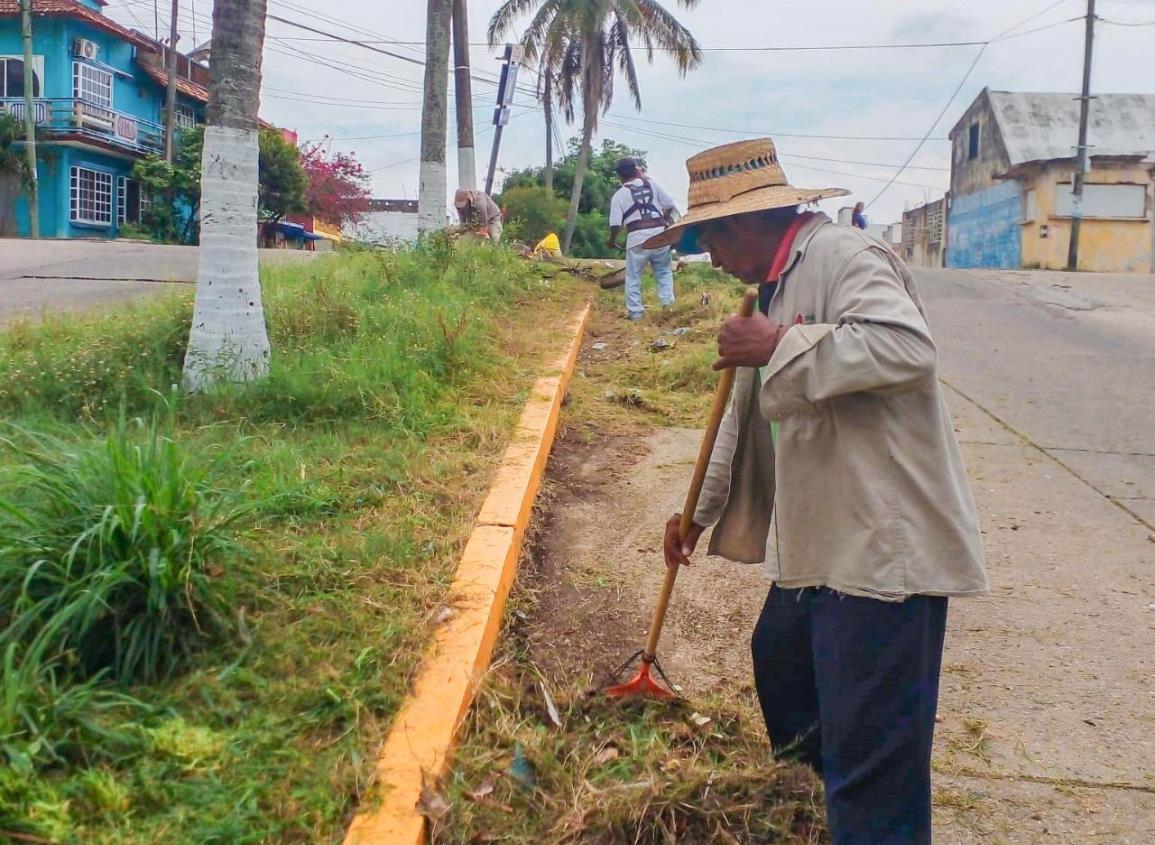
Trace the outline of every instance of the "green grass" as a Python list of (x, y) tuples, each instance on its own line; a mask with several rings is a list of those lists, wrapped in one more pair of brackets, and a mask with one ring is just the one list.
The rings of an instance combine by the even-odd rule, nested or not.
[[(0, 710), (0, 824), (1, 831), (72, 845), (339, 842), (350, 815), (372, 786), (372, 759), (427, 641), (482, 494), (542, 359), (554, 357), (583, 286), (543, 283), (515, 257), (484, 247), (460, 251), (437, 241), (411, 251), (354, 254), (261, 272), (274, 356), (267, 381), (190, 398), (169, 392), (178, 381), (191, 307), (188, 293), (96, 315), (16, 325), (0, 337), (0, 411), (10, 423), (0, 461), (0, 499), (9, 506), (0, 531), (0, 588), (6, 598), (0, 621), (7, 650)], [(43, 560), (35, 578), (17, 578)]]

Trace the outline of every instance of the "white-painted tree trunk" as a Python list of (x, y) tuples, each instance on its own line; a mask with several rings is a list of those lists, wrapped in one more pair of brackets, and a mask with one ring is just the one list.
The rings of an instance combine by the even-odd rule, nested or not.
[(184, 365), (184, 387), (190, 391), (206, 390), (219, 381), (241, 382), (264, 377), (268, 371), (270, 349), (262, 301), (257, 254), (259, 132), (211, 125), (205, 127), (202, 160), (202, 189), (199, 261), (193, 320)]
[(435, 232), (445, 228), (447, 221), (447, 169), (444, 162), (430, 160), (421, 162), (418, 201), (418, 226), (420, 232)]

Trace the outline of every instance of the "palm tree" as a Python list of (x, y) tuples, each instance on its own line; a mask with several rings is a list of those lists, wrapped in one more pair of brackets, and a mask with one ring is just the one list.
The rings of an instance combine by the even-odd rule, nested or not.
[[(639, 42), (650, 62), (656, 49), (669, 52), (681, 75), (701, 64), (701, 49), (691, 33), (657, 0), (506, 0), (493, 16), (487, 35), (492, 47), (513, 30), (520, 17), (535, 12), (520, 40), (528, 60), (535, 60), (547, 82), (556, 78), (556, 83), (548, 86), (567, 120), (572, 123), (579, 100), (583, 118), (582, 136), (563, 241), (563, 251), (570, 247), (599, 111), (606, 112), (612, 104), (615, 73), (621, 72), (637, 110), (642, 106), (631, 39)], [(699, 0), (678, 0), (679, 5), (689, 10), (696, 6)]]
[(270, 351), (260, 287), (257, 250), (259, 132), (258, 109), (267, 0), (215, 0), (213, 9), (212, 70), (202, 157), (199, 264), (193, 318), (184, 366), (184, 383), (187, 390), (204, 390), (219, 381), (246, 381), (267, 375)]

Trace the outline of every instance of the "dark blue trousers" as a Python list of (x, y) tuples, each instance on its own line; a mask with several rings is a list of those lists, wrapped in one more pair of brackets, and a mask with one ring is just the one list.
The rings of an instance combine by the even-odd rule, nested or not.
[(776, 755), (806, 762), (824, 779), (832, 845), (928, 845), (931, 841), (931, 802), (930, 763), (948, 599), (918, 595), (899, 603), (842, 595), (827, 589), (783, 589), (772, 587), (752, 636), (754, 678), (763, 714)]

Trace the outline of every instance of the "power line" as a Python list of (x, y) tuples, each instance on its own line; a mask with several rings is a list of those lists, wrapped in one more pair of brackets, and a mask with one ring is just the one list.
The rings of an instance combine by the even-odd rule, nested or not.
[[(648, 124), (703, 130), (749, 137), (755, 135), (769, 135), (775, 137), (787, 137), (828, 140), (879, 141), (915, 141), (921, 139), (917, 136), (874, 136), (815, 134), (762, 130), (751, 130), (733, 129), (655, 120), (611, 113), (608, 116), (618, 120), (641, 122)], [(929, 139), (937, 141), (949, 141), (948, 137)]]
[(923, 138), (917, 144), (904, 164), (866, 206), (870, 207), (879, 200), (909, 166), (933, 133), (974, 71), (990, 43), (1014, 36), (1011, 34), (1026, 24), (1048, 13), (1063, 4), (1067, 0), (1058, 0), (995, 36), (980, 48), (967, 70)]
[(347, 38), (302, 24), (270, 13), (266, 18), (286, 25), (327, 37), (333, 40), (353, 45), (384, 55), (417, 65), (424, 66), (425, 62), (421, 60), (379, 48), (367, 42)]
[[(330, 40), (355, 46), (383, 55), (419, 66), (424, 67), (424, 60), (380, 48), (365, 40), (351, 39), (303, 24), (272, 14), (267, 14), (269, 19), (286, 25), (321, 35)], [(471, 80), (495, 86), (499, 83), (496, 79), (488, 78), (471, 72)], [(532, 89), (519, 87), (519, 91), (528, 92)], [(288, 44), (284, 46), (292, 48)]]
[[(686, 144), (701, 149), (707, 148), (713, 145), (713, 141), (669, 134), (621, 124), (607, 120), (602, 120), (605, 125), (662, 139)], [(841, 164), (890, 168), (902, 168), (901, 164), (843, 159), (801, 154), (788, 153), (782, 155), (788, 155), (794, 158)], [(907, 169), (914, 169), (941, 172), (949, 172), (949, 168), (928, 166), (912, 166)], [(756, 133), (746, 133), (746, 138), (757, 137)]]
[(921, 150), (923, 146), (937, 127), (970, 77), (986, 50), (986, 46), (982, 46), (976, 54), (974, 59), (957, 86), (923, 138), (916, 146), (901, 168), (896, 172), (892, 178), (867, 205), (868, 209), (884, 195), (906, 169)]
[[(948, 41), (946, 42), (884, 43), (844, 45), (801, 45), (797, 46), (769, 45), (699, 47), (702, 52), (791, 52), (859, 50), (911, 49), (976, 46), (986, 43), (981, 41)], [(389, 39), (367, 40), (363, 43), (384, 43), (401, 46), (424, 47), (425, 41), (398, 41)], [(471, 42), (468, 46), (473, 48), (493, 49), (487, 42)], [(656, 52), (676, 52), (679, 48), (655, 46), (651, 48)], [(630, 44), (631, 49), (640, 50), (650, 49), (644, 44)], [(317, 40), (319, 39), (295, 38), (292, 40)]]
[[(703, 149), (711, 146), (712, 142), (699, 139), (686, 138), (632, 127), (623, 126), (604, 119), (605, 124), (659, 139), (687, 145), (697, 149)], [(825, 168), (816, 167), (812, 165), (791, 163), (792, 167), (846, 177), (881, 182), (893, 181), (883, 177), (876, 177)], [(789, 160), (798, 159), (827, 161), (837, 163), (867, 165), (868, 163), (790, 154), (791, 153), (780, 153), (781, 158)], [(909, 182), (895, 182), (899, 184), (941, 191), (941, 186)], [(899, 167), (899, 165), (877, 164), (872, 166), (891, 167)]]
[(318, 142), (324, 140), (339, 142), (366, 140), (375, 140), (396, 138), (403, 137), (409, 137), (422, 134), (420, 130), (414, 130), (406, 132), (376, 135), (344, 137), (323, 136), (322, 138), (316, 138), (302, 139), (300, 140), (311, 142)]

